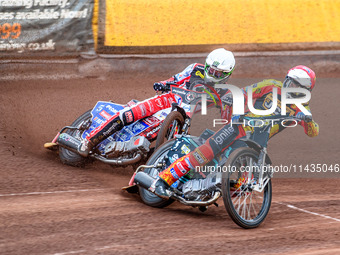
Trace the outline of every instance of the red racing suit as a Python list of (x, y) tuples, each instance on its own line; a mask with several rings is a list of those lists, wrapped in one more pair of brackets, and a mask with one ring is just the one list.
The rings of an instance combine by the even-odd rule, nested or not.
[[(203, 144), (190, 153), (175, 161), (166, 169), (159, 174), (159, 177), (163, 179), (167, 184), (171, 185), (180, 178), (185, 175), (192, 169), (198, 166), (203, 166), (212, 160), (215, 156), (223, 151), (233, 144), (238, 138), (245, 136), (248, 132), (252, 133), (255, 130), (249, 126), (237, 125), (238, 126), (227, 124), (220, 129)], [(242, 89), (245, 98), (249, 89), (252, 90), (254, 109), (265, 110), (272, 108), (273, 89), (275, 86), (278, 90), (278, 105), (275, 111), (272, 115), (279, 115), (281, 112), (281, 102), (280, 104), (282, 83), (275, 80), (266, 80), (249, 86)], [(319, 125), (313, 121), (307, 123), (301, 120), (299, 124), (304, 127), (304, 130), (307, 135), (311, 137), (317, 136), (319, 132)], [(289, 126), (291, 124), (287, 123), (283, 126), (279, 123), (272, 126), (270, 133), (269, 138), (285, 129), (285, 126)], [(301, 110), (294, 105), (287, 105), (287, 114), (290, 116), (296, 116)], [(245, 116), (250, 117), (260, 117), (248, 112)], [(309, 105), (306, 103), (305, 108), (310, 111)], [(291, 123), (292, 126), (295, 123)]]
[[(113, 134), (123, 128), (123, 126), (131, 124), (140, 119), (150, 116), (159, 111), (163, 109), (170, 108), (176, 100), (175, 95), (171, 93), (165, 93), (145, 100), (131, 107), (126, 107), (122, 110), (113, 116), (97, 128), (91, 132), (87, 139), (95, 145)], [(200, 84), (204, 83), (204, 65), (197, 63), (193, 63), (186, 68), (181, 72), (175, 75), (169, 79), (159, 83), (166, 85), (166, 82), (176, 83), (180, 86), (188, 89), (194, 85), (200, 83)]]

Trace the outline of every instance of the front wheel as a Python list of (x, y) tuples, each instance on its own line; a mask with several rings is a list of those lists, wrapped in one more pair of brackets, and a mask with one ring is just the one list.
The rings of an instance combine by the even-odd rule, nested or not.
[[(84, 166), (87, 160), (87, 158), (85, 158), (76, 153), (69, 150), (63, 147), (59, 146), (59, 156), (62, 163), (67, 165), (79, 167), (80, 166)], [(93, 110), (89, 110), (76, 119), (71, 125), (71, 126), (79, 128), (81, 125), (92, 118), (91, 111)], [(70, 129), (65, 132), (66, 133), (79, 140), (81, 140), (82, 131), (78, 130), (70, 130)]]
[(182, 114), (177, 111), (172, 111), (166, 118), (162, 124), (162, 125), (159, 132), (158, 133), (155, 147), (156, 149), (166, 141), (174, 138), (174, 135), (179, 134), (183, 131), (182, 130), (184, 123), (184, 118)]
[(272, 197), (272, 190), (271, 179), (266, 185), (262, 192), (252, 190), (247, 179), (250, 177), (250, 183), (254, 183), (258, 182), (258, 173), (255, 171), (249, 175), (249, 171), (252, 171), (252, 166), (258, 162), (259, 153), (252, 149), (243, 147), (237, 149), (230, 155), (226, 164), (228, 172), (224, 173), (222, 184), (223, 199), (225, 207), (229, 215), (235, 223), (244, 228), (249, 229), (258, 227), (265, 219), (270, 209)]
[[(167, 206), (174, 202), (174, 199), (164, 200), (151, 192), (141, 187), (139, 187), (139, 191), (141, 198), (145, 204), (146, 204), (153, 207), (162, 208)], [(153, 153), (146, 164), (149, 165), (153, 165), (158, 163), (162, 161), (172, 147), (175, 141), (176, 140), (172, 140), (165, 143)], [(155, 178), (158, 176), (160, 169), (156, 168), (145, 168), (144, 172)]]

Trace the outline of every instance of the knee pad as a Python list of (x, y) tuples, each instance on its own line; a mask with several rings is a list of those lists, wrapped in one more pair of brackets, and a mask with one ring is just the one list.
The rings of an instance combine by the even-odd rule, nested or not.
[(120, 119), (123, 121), (124, 125), (128, 125), (134, 122), (135, 121), (135, 117), (132, 110), (130, 109), (123, 111), (120, 113)]

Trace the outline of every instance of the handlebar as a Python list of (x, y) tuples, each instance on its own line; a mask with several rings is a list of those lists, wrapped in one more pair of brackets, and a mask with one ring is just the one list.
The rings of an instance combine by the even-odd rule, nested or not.
[(178, 84), (174, 82), (167, 81), (166, 84), (166, 85), (170, 85), (168, 86), (173, 85), (179, 86), (178, 85)]
[[(215, 90), (209, 86), (204, 84), (199, 84), (205, 87), (211, 91), (213, 93), (208, 93), (209, 98), (210, 97), (214, 97), (213, 98), (219, 101), (221, 101), (219, 96), (217, 94)], [(171, 90), (170, 86), (173, 85), (175, 85), (177, 88), (179, 85), (177, 83), (169, 81), (166, 81), (165, 84), (167, 87), (167, 91), (170, 91)], [(195, 93), (201, 93), (203, 92), (188, 89), (184, 89), (190, 91), (191, 91)]]
[(168, 81), (166, 82), (165, 83), (165, 87), (163, 91), (164, 92), (171, 91), (171, 87), (169, 86), (173, 85), (178, 86), (178, 84), (174, 82), (170, 82)]

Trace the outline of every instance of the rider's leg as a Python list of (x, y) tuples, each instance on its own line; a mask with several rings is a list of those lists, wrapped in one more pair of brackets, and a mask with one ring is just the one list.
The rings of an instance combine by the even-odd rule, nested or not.
[(92, 148), (111, 135), (120, 130), (126, 125), (132, 124), (134, 122), (138, 120), (149, 116), (163, 109), (169, 108), (173, 102), (175, 102), (174, 94), (170, 93), (167, 93), (148, 99), (137, 104), (131, 108), (126, 108), (122, 111), (113, 116), (108, 120), (90, 133), (90, 135), (84, 139), (78, 149), (78, 153), (83, 156), (87, 157)]
[(236, 128), (230, 125), (225, 125), (211, 137), (202, 145), (198, 147), (193, 151), (172, 163), (168, 168), (159, 173), (159, 177), (156, 181), (155, 186), (155, 194), (163, 198), (166, 198), (167, 194), (165, 190), (180, 178), (187, 174), (191, 169), (194, 169), (198, 166), (202, 166), (206, 164), (212, 160), (215, 156), (228, 147), (233, 143), (233, 141), (245, 135), (243, 128), (240, 126)]

